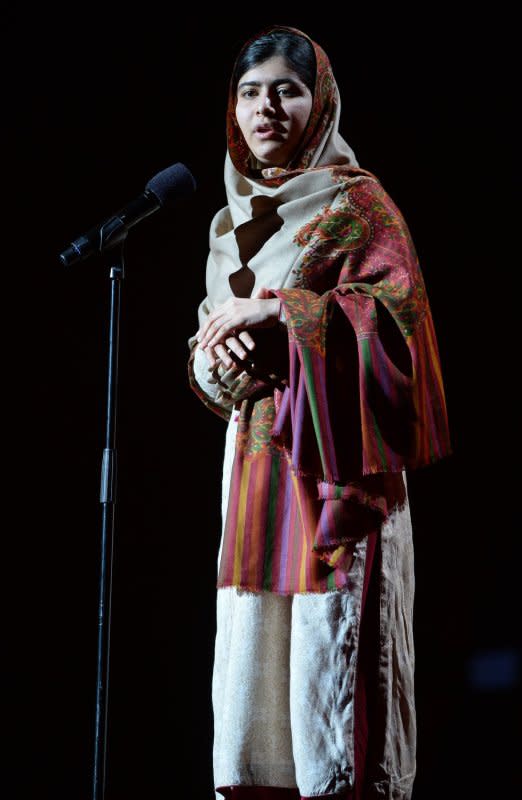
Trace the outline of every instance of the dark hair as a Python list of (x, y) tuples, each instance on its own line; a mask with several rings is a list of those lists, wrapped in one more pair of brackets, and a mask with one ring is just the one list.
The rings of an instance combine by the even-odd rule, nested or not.
[(302, 36), (288, 31), (276, 30), (261, 36), (249, 44), (241, 53), (236, 63), (232, 78), (232, 91), (235, 96), (240, 78), (249, 70), (274, 56), (282, 56), (293, 70), (310, 90), (313, 96), (315, 86), (316, 66), (316, 60), (314, 50), (310, 42)]

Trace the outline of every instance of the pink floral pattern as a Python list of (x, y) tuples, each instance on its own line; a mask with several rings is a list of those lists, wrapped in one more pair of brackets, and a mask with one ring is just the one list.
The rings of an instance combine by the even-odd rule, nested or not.
[[(340, 263), (336, 292), (342, 293), (349, 291), (361, 292), (381, 301), (396, 320), (406, 337), (423, 321), (427, 311), (427, 300), (425, 287), (411, 235), (400, 211), (376, 179), (363, 177), (349, 178), (341, 167), (331, 169), (333, 180), (344, 185), (335, 207), (326, 206), (297, 232), (293, 241), (304, 250), (303, 258), (296, 272), (296, 286), (314, 290), (326, 271)], [(325, 337), (314, 333), (314, 346), (321, 347)], [(299, 326), (303, 332), (307, 329), (304, 323)]]

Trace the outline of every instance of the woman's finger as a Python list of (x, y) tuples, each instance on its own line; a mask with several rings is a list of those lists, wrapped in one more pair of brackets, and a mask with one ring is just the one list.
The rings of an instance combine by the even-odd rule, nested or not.
[(219, 343), (214, 348), (216, 354), (221, 360), (226, 367), (229, 368), (236, 362), (230, 353), (230, 349), (223, 344)]
[(244, 344), (249, 351), (252, 351), (255, 347), (255, 341), (247, 330), (239, 332), (238, 336), (239, 340)]
[(229, 351), (235, 356), (241, 360), (245, 360), (248, 356), (248, 352), (241, 341), (237, 336), (231, 336), (226, 339), (226, 345)]

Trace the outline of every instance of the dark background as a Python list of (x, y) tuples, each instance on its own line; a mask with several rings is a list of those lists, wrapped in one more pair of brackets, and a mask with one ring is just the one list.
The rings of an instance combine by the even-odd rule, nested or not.
[(513, 373), (514, 298), (519, 284), (513, 237), (519, 176), (515, 150), (515, 23), (497, 3), (484, 18), (468, 15), (461, 20), (436, 5), (429, 17), (370, 9), (365, 19), (355, 10), (329, 7), (305, 13), (187, 12), (156, 12), (152, 6), (120, 13), (79, 5), (71, 13), (24, 7), (4, 13), (4, 208), (4, 318), (8, 319), (3, 393), (13, 406), (5, 414), (5, 468), (14, 479), (5, 499), (4, 691), (9, 709), (4, 725), (10, 746), (2, 782), (11, 800), (83, 800), (90, 797), (94, 723), (97, 601), (101, 509), (98, 498), (101, 453), (103, 449), (109, 283), (105, 262), (96, 258), (65, 270), (57, 259), (67, 243), (135, 197), (155, 173), (179, 160), (195, 175), (199, 190), (173, 212), (160, 212), (132, 230), (127, 243), (121, 326), (118, 437), (119, 466), (113, 586), (107, 800), (212, 798), (210, 683), (214, 629), (215, 565), (219, 541), (221, 461), (225, 423), (205, 409), (187, 388), (187, 339), (197, 328), (196, 309), (203, 295), (209, 219), (225, 202), (222, 178), (225, 149), (224, 116), (228, 78), (235, 55), (245, 38), (272, 22), (300, 27), (322, 45), (330, 57), (343, 99), (342, 132), (363, 166), (377, 175), (406, 217), (419, 253), (438, 334), (454, 450), (452, 458), (408, 476), (416, 549), (415, 631), (419, 761), (413, 799), (510, 796), (518, 782), (516, 735), (519, 725), (520, 636), (516, 607), (516, 439)]

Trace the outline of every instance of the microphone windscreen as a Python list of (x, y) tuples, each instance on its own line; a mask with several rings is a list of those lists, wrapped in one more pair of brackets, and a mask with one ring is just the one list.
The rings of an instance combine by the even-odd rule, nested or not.
[(196, 188), (196, 183), (193, 176), (186, 166), (178, 162), (157, 173), (147, 184), (145, 189), (154, 193), (162, 206), (168, 205), (194, 192)]

